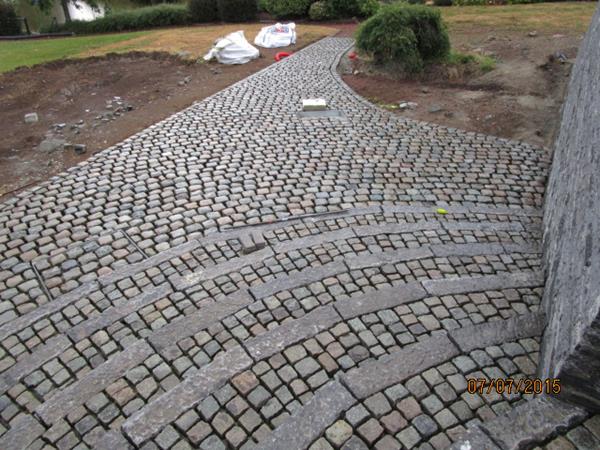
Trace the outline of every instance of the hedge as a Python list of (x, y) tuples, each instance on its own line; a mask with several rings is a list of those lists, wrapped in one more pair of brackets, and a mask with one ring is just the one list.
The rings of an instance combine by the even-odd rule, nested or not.
[(217, 6), (217, 0), (189, 0), (188, 6), (190, 18), (193, 23), (213, 22), (218, 20), (219, 16)]
[(272, 15), (277, 18), (303, 17), (307, 16), (310, 7), (314, 0), (264, 0), (262, 3), (263, 8)]
[(257, 0), (217, 0), (217, 3), (220, 19), (226, 22), (243, 22), (252, 20), (256, 18), (258, 10)]
[(186, 5), (174, 4), (162, 4), (154, 6), (122, 11), (110, 14), (92, 21), (73, 21), (54, 27), (48, 31), (70, 31), (80, 34), (84, 34), (138, 30), (166, 26), (186, 25), (192, 22)]

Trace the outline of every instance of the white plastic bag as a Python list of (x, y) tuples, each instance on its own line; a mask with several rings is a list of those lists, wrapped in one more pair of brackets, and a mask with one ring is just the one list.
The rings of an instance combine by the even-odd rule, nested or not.
[(246, 39), (243, 31), (237, 31), (217, 40), (212, 48), (204, 57), (205, 62), (216, 58), (218, 62), (229, 65), (236, 64), (244, 64), (259, 57), (259, 50), (252, 46)]
[(284, 24), (278, 23), (276, 25), (262, 28), (254, 40), (255, 45), (267, 48), (285, 47), (296, 43), (296, 27), (295, 23)]

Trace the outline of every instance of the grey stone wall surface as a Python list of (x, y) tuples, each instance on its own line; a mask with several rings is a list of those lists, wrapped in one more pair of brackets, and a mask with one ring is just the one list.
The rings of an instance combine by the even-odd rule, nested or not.
[(556, 144), (544, 208), (544, 260), (547, 278), (543, 305), (549, 318), (544, 337), (539, 375), (546, 377), (560, 377), (563, 387), (562, 396), (566, 399), (594, 409), (600, 409), (600, 9), (597, 9), (580, 50), (573, 70), (563, 113), (560, 131)]

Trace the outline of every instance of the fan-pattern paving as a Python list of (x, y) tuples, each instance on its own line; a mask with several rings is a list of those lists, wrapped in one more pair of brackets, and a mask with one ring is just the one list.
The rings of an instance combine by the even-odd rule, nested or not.
[[(524, 144), (395, 117), (370, 105), (344, 86), (334, 68), (352, 40), (330, 37), (124, 141), (33, 190), (26, 191), (0, 206), (0, 448), (203, 448), (298, 448), (445, 448), (469, 435), (489, 440), (495, 422), (523, 407), (542, 408), (526, 395), (480, 395), (466, 393), (467, 378), (530, 377), (535, 374), (544, 318), (539, 308), (544, 282), (540, 260), (541, 208), (549, 160), (544, 151)], [(600, 438), (597, 418), (566, 408), (563, 416), (548, 419), (546, 432), (534, 441), (549, 448), (567, 448)], [(325, 97), (342, 116), (302, 118), (296, 114), (301, 98)]]

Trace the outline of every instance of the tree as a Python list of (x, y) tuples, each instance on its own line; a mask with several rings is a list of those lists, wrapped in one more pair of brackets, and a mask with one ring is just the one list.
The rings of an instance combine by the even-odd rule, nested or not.
[[(33, 3), (39, 7), (43, 11), (50, 11), (56, 1), (60, 1), (61, 7), (63, 11), (65, 18), (65, 22), (70, 22), (71, 18), (68, 6), (69, 6), (69, 3), (73, 4), (76, 8), (80, 8), (80, 5), (78, 4), (78, 0), (33, 0)], [(98, 4), (96, 0), (85, 0), (92, 8), (98, 8)]]

